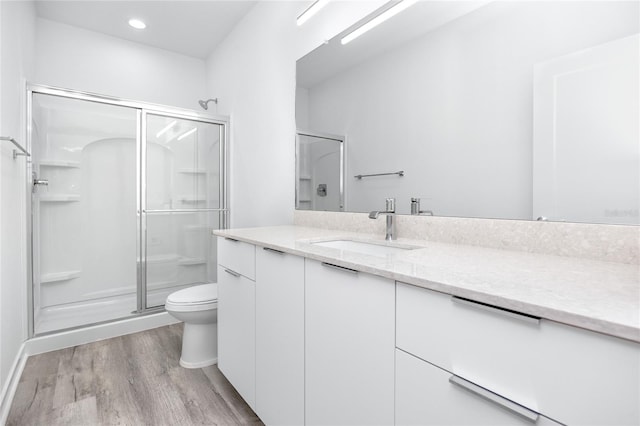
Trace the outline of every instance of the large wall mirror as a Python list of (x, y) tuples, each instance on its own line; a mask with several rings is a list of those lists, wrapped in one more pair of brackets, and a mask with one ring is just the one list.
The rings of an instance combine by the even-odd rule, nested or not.
[[(640, 1), (428, 1), (419, 2), (348, 44), (340, 44), (344, 32), (297, 61), (296, 119), (298, 128), (317, 134), (341, 135), (345, 167), (333, 167), (334, 177), (326, 176), (327, 184), (319, 193), (316, 182), (308, 194), (343, 194), (343, 203), (298, 203), (298, 208), (363, 212), (383, 209), (385, 198), (396, 197), (397, 213), (410, 214), (411, 198), (421, 199), (421, 208), (439, 216), (447, 216), (619, 224), (640, 224), (640, 183)], [(309, 170), (308, 160), (297, 170)], [(343, 181), (343, 188), (330, 186)]]

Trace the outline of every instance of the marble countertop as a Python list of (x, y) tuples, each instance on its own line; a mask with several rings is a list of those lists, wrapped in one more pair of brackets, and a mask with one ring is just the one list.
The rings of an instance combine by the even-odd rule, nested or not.
[(640, 342), (640, 265), (597, 261), (577, 258), (432, 242), (423, 240), (399, 239), (389, 245), (419, 247), (387, 256), (374, 256), (310, 244), (314, 242), (347, 239), (387, 244), (381, 236), (377, 235), (295, 226), (276, 226), (212, 231), (214, 235), (226, 237), (349, 268), (453, 295), (637, 342)]

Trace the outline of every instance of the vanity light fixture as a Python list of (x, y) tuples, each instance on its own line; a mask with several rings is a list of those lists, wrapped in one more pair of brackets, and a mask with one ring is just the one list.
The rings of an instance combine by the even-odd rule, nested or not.
[(128, 21), (128, 24), (132, 27), (136, 29), (141, 30), (146, 28), (146, 24), (141, 20), (134, 18), (133, 18)]
[(156, 138), (158, 138), (161, 136), (177, 124), (177, 121), (175, 120), (171, 121), (166, 127), (162, 128), (156, 135)]
[(296, 21), (298, 26), (301, 26), (321, 9), (329, 3), (329, 0), (317, 0), (309, 6), (304, 12), (298, 16)]
[(179, 136), (177, 139), (179, 141), (183, 139), (197, 131), (197, 128), (194, 128), (190, 130)]
[(402, 0), (397, 3), (383, 12), (348, 34), (341, 39), (341, 44), (344, 45), (355, 39), (380, 24), (406, 9), (416, 3), (419, 0)]

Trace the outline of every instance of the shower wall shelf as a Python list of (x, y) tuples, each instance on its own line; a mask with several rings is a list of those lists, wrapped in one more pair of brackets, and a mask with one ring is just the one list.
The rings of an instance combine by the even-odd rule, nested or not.
[(180, 197), (178, 201), (184, 203), (193, 204), (205, 202), (208, 200), (205, 198), (195, 197), (191, 197), (185, 196), (187, 197)]
[(184, 230), (187, 231), (203, 231), (201, 230), (207, 231), (211, 230), (211, 227), (209, 225), (203, 224), (201, 225), (188, 225), (184, 226)]
[(182, 169), (178, 169), (178, 173), (187, 174), (206, 174), (208, 170), (204, 169), (198, 169), (180, 168)]
[(307, 175), (301, 175), (300, 177), (299, 175), (299, 180), (311, 180), (311, 176)]
[(75, 202), (80, 201), (80, 195), (74, 194), (40, 194), (40, 202)]
[(43, 167), (69, 168), (79, 168), (80, 166), (80, 162), (74, 161), (53, 160), (43, 159), (44, 160), (40, 160), (40, 166)]
[(183, 257), (178, 261), (178, 265), (185, 266), (191, 266), (196, 265), (207, 264), (206, 259), (202, 258), (195, 258)]
[(150, 255), (152, 256), (147, 255), (146, 260), (147, 263), (156, 264), (163, 263), (176, 262), (181, 258), (176, 254), (161, 254), (159, 255)]
[(42, 274), (40, 280), (41, 283), (50, 283), (71, 280), (79, 277), (81, 272), (80, 270), (73, 270), (71, 271), (66, 271), (50, 273)]

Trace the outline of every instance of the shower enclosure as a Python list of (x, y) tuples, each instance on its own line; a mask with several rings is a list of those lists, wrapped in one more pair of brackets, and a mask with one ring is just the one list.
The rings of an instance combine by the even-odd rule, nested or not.
[(210, 230), (227, 227), (226, 153), (225, 145), (228, 122), (224, 119), (213, 119), (188, 110), (175, 109), (43, 86), (29, 86), (28, 91), (28, 143), (32, 152), (28, 188), (31, 193), (31, 245), (30, 326), (31, 336), (144, 314), (161, 310), (168, 293), (196, 284), (216, 282), (216, 247)]

